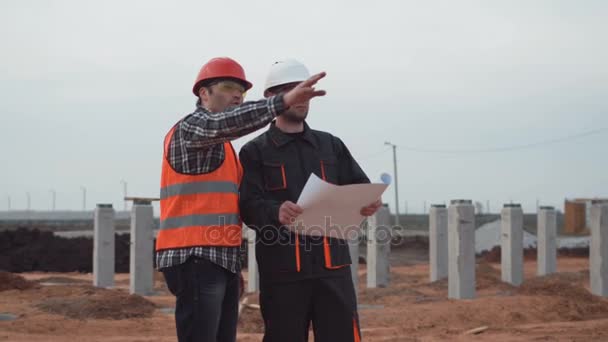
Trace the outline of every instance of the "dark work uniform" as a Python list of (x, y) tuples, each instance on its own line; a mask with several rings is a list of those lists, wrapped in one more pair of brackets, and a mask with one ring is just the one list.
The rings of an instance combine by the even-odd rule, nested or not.
[(279, 208), (285, 200), (296, 203), (311, 173), (331, 183), (339, 185), (362, 183), (369, 183), (369, 179), (361, 169), (341, 140), (327, 133), (310, 129), (306, 124), (303, 132), (292, 134), (283, 133), (273, 123), (268, 131), (243, 146), (239, 155), (244, 171), (240, 192), (240, 207), (242, 219), (248, 227), (256, 231), (256, 256), (260, 273), (260, 305), (265, 324), (265, 342), (303, 341), (307, 340), (309, 326), (312, 321), (316, 342), (360, 341), (360, 332), (356, 308), (356, 298), (350, 270), (351, 260), (347, 240), (325, 237), (314, 237), (296, 234), (281, 225), (278, 218)]

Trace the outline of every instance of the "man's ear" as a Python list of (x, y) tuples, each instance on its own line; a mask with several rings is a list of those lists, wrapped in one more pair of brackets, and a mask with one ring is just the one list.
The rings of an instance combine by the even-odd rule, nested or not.
[(201, 87), (199, 90), (199, 97), (201, 101), (201, 102), (205, 102), (209, 100), (209, 98), (208, 89), (205, 87)]
[(275, 95), (274, 93), (268, 90), (266, 90), (263, 95), (264, 95), (265, 98), (268, 98)]

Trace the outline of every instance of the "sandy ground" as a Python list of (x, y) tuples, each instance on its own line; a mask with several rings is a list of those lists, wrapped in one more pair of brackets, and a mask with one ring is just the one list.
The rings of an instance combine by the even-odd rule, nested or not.
[[(447, 299), (447, 281), (428, 283), (428, 268), (423, 257), (417, 259), (405, 252), (400, 254), (410, 262), (394, 262), (391, 286), (383, 289), (365, 289), (365, 265), (360, 270), (359, 302), (366, 305), (360, 311), (363, 340), (369, 341), (608, 341), (608, 301), (591, 295), (588, 291), (588, 262), (587, 258), (561, 257), (558, 261), (558, 274), (547, 278), (535, 278), (536, 262), (526, 260), (525, 271), (526, 281), (522, 287), (514, 288), (500, 281), (499, 264), (480, 261), (477, 268), (477, 299), (460, 301)], [(20, 275), (37, 284), (31, 289), (0, 291), (0, 313), (11, 313), (18, 317), (14, 321), (0, 321), (0, 341), (176, 341), (173, 317), (161, 309), (174, 307), (174, 298), (167, 292), (160, 274), (156, 278), (155, 295), (144, 298), (128, 297), (128, 274), (116, 274), (116, 289), (110, 290), (90, 288), (91, 275), (74, 273), (26, 273)], [(259, 310), (247, 307), (241, 313), (238, 341), (261, 341), (263, 328)], [(477, 335), (467, 333), (470, 329), (488, 327)], [(257, 303), (257, 293), (248, 296), (248, 303)], [(108, 319), (108, 315), (133, 318)]]

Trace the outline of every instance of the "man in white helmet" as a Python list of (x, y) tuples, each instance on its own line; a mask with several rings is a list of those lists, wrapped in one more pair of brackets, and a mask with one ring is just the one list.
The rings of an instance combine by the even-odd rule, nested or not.
[[(369, 183), (369, 179), (361, 169), (341, 140), (328, 133), (310, 129), (305, 120), (309, 110), (309, 100), (291, 106), (272, 122), (268, 131), (246, 144), (241, 150), (239, 155), (244, 171), (244, 176), (241, 184), (239, 204), (243, 221), (257, 232), (256, 253), (260, 274), (260, 305), (265, 324), (264, 342), (283, 341), (297, 342), (307, 340), (310, 322), (313, 326), (315, 341), (360, 341), (360, 334), (356, 304), (356, 297), (349, 266), (351, 262), (347, 240), (325, 236), (315, 237), (293, 233), (287, 227), (303, 210), (295, 204), (311, 172), (330, 183), (341, 185), (361, 183)], [(289, 59), (272, 64), (266, 83), (264, 97), (270, 97), (288, 92), (310, 76), (307, 68), (297, 61)], [(382, 205), (377, 201), (361, 209), (361, 215), (370, 216)]]

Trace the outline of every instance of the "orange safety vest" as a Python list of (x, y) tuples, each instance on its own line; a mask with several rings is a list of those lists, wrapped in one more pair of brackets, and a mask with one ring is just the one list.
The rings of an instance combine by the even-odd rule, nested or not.
[(242, 238), (242, 222), (240, 218), (238, 203), (239, 196), (238, 191), (243, 172), (242, 167), (230, 142), (224, 142), (225, 158), (219, 168), (209, 173), (194, 175), (181, 174), (175, 171), (168, 161), (169, 144), (176, 128), (175, 125), (165, 137), (161, 179), (160, 210), (160, 228), (156, 242), (156, 251), (198, 246), (240, 246)]

